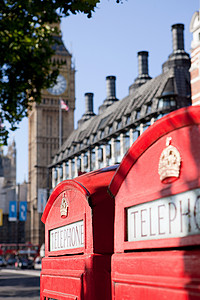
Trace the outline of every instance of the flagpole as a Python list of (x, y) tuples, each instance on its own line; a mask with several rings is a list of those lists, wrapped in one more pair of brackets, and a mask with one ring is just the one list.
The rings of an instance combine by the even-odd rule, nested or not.
[(61, 148), (62, 142), (62, 112), (61, 105), (61, 101), (59, 98), (59, 148)]

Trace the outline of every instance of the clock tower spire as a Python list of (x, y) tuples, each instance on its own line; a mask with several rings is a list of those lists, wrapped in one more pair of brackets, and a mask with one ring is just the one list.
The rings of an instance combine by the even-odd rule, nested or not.
[[(56, 42), (54, 46), (55, 54), (52, 59), (57, 62), (61, 63), (60, 72), (57, 78), (56, 84), (48, 89), (42, 91), (42, 100), (40, 104), (34, 103), (32, 109), (29, 113), (29, 176), (28, 209), (29, 213), (26, 231), (27, 240), (34, 244), (41, 245), (44, 241), (44, 230), (43, 225), (40, 220), (45, 204), (49, 192), (48, 188), (50, 180), (49, 176), (48, 167), (52, 160), (52, 158), (59, 149), (59, 142), (60, 126), (62, 126), (62, 131), (61, 143), (67, 138), (74, 128), (75, 91), (75, 70), (72, 64), (72, 56), (66, 48), (62, 40), (61, 34), (58, 35), (54, 36)], [(67, 106), (69, 110), (62, 110), (62, 124), (59, 124), (59, 115), (60, 103), (61, 99)], [(59, 24), (58, 25), (58, 29), (60, 29)]]

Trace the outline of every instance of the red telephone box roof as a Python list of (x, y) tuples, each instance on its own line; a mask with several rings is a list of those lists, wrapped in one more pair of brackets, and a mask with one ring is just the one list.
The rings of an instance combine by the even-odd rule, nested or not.
[(73, 187), (77, 189), (87, 197), (91, 197), (93, 202), (94, 201), (98, 201), (98, 197), (93, 197), (95, 194), (100, 192), (99, 189), (105, 189), (109, 184), (118, 166), (119, 165), (114, 165), (114, 166), (103, 168), (102, 169), (87, 173), (76, 178), (71, 180), (65, 180), (58, 184), (55, 188), (52, 194), (51, 194), (47, 203), (41, 219), (42, 222), (45, 223), (50, 210), (54, 202), (58, 196), (63, 190), (65, 187)]
[(200, 124), (200, 106), (190, 106), (192, 107), (183, 108), (173, 112), (169, 114), (157, 121), (144, 132), (135, 142), (131, 147), (124, 157), (115, 174), (113, 177), (111, 182), (109, 186), (109, 190), (112, 195), (116, 196), (120, 187), (130, 170), (133, 165), (142, 154), (154, 143), (160, 138), (166, 134), (175, 130), (182, 127), (187, 126), (194, 124)]

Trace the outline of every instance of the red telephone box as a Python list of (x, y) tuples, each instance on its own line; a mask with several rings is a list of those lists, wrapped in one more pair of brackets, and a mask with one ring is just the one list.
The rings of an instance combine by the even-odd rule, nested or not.
[(54, 299), (58, 300), (87, 299), (87, 300), (102, 299), (111, 300), (111, 257), (114, 247), (114, 201), (107, 192), (108, 185), (115, 172), (117, 167), (106, 168), (83, 175), (71, 180), (66, 180), (57, 185), (49, 199), (41, 220), (45, 223), (45, 256), (42, 261), (41, 282), (41, 286), (40, 299), (44, 300)]
[(165, 116), (144, 132), (142, 136), (134, 143), (122, 161), (110, 184), (109, 189), (115, 199), (114, 252), (112, 259), (111, 271), (113, 299), (155, 300), (166, 299), (186, 300), (200, 299), (200, 106), (181, 109)]

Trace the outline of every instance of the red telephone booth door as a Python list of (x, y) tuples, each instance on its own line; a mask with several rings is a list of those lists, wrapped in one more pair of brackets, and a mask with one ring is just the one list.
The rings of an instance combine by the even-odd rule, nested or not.
[(111, 256), (113, 252), (114, 244), (114, 200), (107, 192), (108, 185), (117, 167), (112, 167), (99, 170), (83, 175), (72, 180), (67, 180), (60, 183), (54, 190), (49, 199), (43, 214), (42, 220), (45, 224), (45, 256), (42, 261), (41, 282), (41, 299), (72, 300), (99, 300), (103, 299), (107, 300), (111, 300)]

